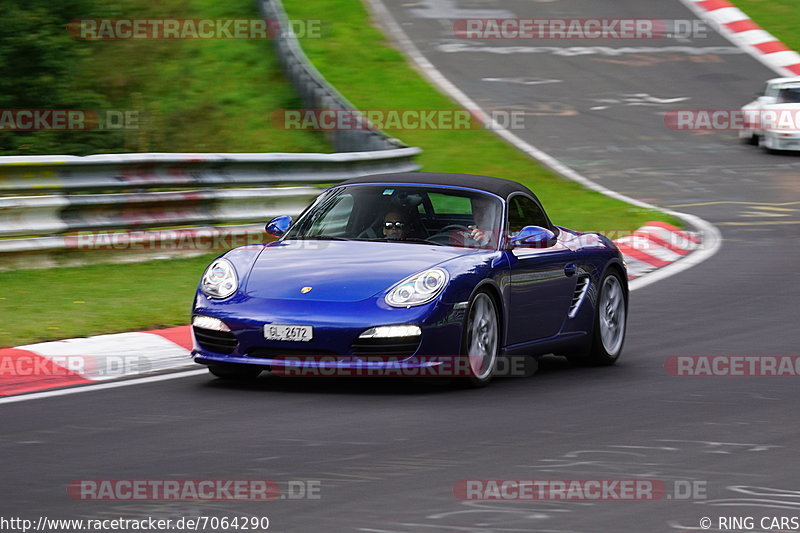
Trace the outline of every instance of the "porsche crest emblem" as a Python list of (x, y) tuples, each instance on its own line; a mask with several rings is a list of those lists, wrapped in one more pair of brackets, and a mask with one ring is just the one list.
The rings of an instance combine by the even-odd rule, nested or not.
[(311, 291), (312, 289), (312, 287), (308, 286), (301, 288), (301, 293), (304, 294), (305, 294)]

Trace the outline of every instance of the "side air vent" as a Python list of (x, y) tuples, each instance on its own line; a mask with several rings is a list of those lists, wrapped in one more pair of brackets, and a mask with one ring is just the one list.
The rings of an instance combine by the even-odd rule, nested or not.
[(586, 295), (590, 284), (590, 276), (583, 276), (578, 279), (568, 315), (569, 318), (574, 318), (577, 314)]

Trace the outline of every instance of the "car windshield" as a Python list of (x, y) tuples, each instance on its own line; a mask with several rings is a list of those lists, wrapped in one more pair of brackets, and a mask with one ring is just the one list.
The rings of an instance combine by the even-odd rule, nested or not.
[(503, 204), (498, 197), (485, 193), (442, 187), (410, 185), (383, 185), (365, 184), (339, 187), (327, 192), (305, 212), (285, 236), (285, 240), (294, 239), (387, 241), (403, 243), (417, 243), (475, 248), (492, 249), (497, 247)]
[(780, 89), (778, 95), (777, 99), (777, 103), (800, 103), (800, 86), (798, 87), (792, 87), (784, 88)]

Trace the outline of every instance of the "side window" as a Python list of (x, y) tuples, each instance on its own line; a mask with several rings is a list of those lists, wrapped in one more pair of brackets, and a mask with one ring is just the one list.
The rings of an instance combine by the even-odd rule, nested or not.
[(546, 216), (540, 207), (531, 199), (521, 195), (515, 195), (509, 202), (508, 207), (509, 231), (513, 234), (519, 232), (523, 227), (533, 225), (547, 228), (549, 225)]

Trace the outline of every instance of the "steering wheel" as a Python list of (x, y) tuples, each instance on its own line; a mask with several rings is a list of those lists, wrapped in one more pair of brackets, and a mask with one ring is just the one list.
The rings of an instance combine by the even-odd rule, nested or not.
[(453, 231), (462, 231), (465, 235), (470, 233), (471, 231), (468, 227), (458, 224), (451, 224), (442, 228), (435, 234), (429, 237), (429, 240), (446, 244), (450, 242), (451, 235), (450, 232)]
[(439, 233), (443, 233), (448, 231), (461, 230), (466, 232), (470, 232), (472, 230), (466, 226), (465, 226), (458, 224), (451, 224), (444, 227), (440, 230), (439, 229)]

